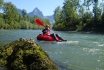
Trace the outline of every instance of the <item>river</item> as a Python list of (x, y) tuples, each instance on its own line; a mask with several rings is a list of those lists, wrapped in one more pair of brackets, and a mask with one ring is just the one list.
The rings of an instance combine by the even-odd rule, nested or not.
[(38, 41), (36, 38), (37, 35), (41, 33), (41, 30), (0, 30), (0, 45), (4, 45), (20, 38), (24, 38), (29, 39), (31, 38), (35, 40), (37, 44), (39, 44), (42, 48), (50, 57), (60, 68), (60, 70), (104, 70), (104, 34), (85, 33), (74, 32), (60, 31), (52, 31), (52, 33), (56, 33), (60, 35), (63, 38), (69, 40), (66, 42), (54, 42)]

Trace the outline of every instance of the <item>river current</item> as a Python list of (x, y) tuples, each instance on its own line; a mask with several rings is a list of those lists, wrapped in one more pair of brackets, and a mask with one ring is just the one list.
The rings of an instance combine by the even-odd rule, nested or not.
[(56, 64), (58, 67), (59, 65), (60, 70), (104, 70), (104, 34), (92, 33), (73, 32), (63, 31), (52, 31), (52, 33), (58, 34), (63, 38), (67, 40), (66, 42), (53, 42), (43, 41), (39, 41), (36, 39), (37, 35), (42, 33), (41, 30), (0, 30), (0, 45), (4, 45), (9, 43), (20, 38), (24, 38), (29, 39), (31, 38), (35, 40), (35, 42), (41, 46), (42, 48), (50, 57)]

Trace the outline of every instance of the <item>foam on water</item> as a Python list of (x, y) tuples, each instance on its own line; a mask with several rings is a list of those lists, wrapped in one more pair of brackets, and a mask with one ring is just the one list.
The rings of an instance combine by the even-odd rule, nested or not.
[(99, 47), (104, 46), (104, 44), (98, 44), (98, 46), (101, 46)]
[(97, 49), (92, 48), (94, 49), (88, 48), (83, 48), (84, 51), (88, 53), (87, 54), (93, 53), (91, 54), (98, 54), (96, 53), (101, 50)]
[(59, 44), (78, 44), (80, 42), (78, 41), (65, 41), (61, 42), (56, 42)]
[(100, 42), (94, 42), (92, 43), (98, 44)]

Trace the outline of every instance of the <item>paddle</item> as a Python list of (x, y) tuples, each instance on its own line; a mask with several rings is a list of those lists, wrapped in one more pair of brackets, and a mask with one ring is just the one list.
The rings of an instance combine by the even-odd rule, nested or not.
[[(39, 19), (37, 19), (35, 20), (36, 24), (37, 24), (41, 26), (44, 26), (45, 27), (43, 22)], [(55, 41), (59, 42), (61, 41), (57, 40)], [(52, 36), (55, 38), (56, 38), (54, 35)]]
[(44, 24), (40, 19), (36, 19), (35, 21), (36, 23), (37, 24), (41, 26), (44, 26)]

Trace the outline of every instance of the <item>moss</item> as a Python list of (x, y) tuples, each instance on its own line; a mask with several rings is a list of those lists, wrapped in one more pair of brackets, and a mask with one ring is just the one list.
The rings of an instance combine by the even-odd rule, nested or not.
[(58, 68), (55, 64), (50, 58), (47, 54), (48, 53), (45, 53), (39, 45), (31, 39), (29, 40), (21, 38), (21, 39), (14, 41), (4, 46), (5, 47), (1, 49), (0, 52), (0, 66), (4, 67), (6, 66), (8, 70), (58, 70)]
[(0, 67), (4, 67), (7, 63), (7, 61), (5, 59), (1, 58), (0, 61)]

